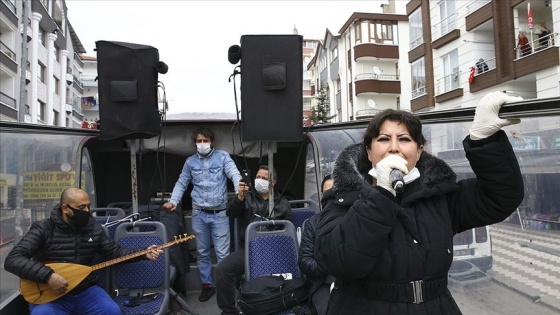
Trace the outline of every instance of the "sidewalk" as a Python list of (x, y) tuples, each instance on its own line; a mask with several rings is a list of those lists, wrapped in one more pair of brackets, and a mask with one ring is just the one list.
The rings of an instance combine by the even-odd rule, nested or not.
[[(560, 298), (556, 295), (549, 295), (538, 289), (529, 282), (534, 282), (529, 276), (532, 272), (539, 273), (543, 272), (543, 266), (550, 272), (549, 277), (540, 281), (546, 282), (546, 280), (554, 282), (554, 285), (560, 288), (560, 282), (553, 280), (558, 274), (558, 270), (554, 271), (560, 264), (560, 231), (545, 231), (526, 228), (522, 230), (520, 226), (505, 223), (501, 223), (491, 226), (491, 236), (497, 245), (503, 245), (506, 239), (510, 248), (503, 248), (499, 246), (494, 246), (495, 267), (487, 272), (494, 282), (528, 297), (535, 302), (546, 306), (560, 313)], [(508, 258), (506, 263), (500, 265), (496, 265), (497, 259), (505, 255)], [(533, 280), (538, 281), (539, 277)], [(523, 265), (523, 269), (519, 268)]]

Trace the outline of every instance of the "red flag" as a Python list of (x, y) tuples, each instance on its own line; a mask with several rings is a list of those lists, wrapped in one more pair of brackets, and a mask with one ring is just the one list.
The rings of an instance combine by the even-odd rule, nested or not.
[(528, 23), (528, 27), (529, 29), (533, 29), (534, 27), (533, 16), (531, 7), (530, 3), (528, 3), (527, 8)]
[(468, 79), (469, 83), (473, 83), (474, 81), (475, 71), (475, 67), (471, 67), (470, 71), (469, 80)]

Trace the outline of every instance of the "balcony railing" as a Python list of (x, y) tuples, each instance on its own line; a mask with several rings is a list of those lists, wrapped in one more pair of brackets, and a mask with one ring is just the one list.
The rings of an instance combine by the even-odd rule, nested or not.
[(526, 45), (519, 47), (514, 48), (516, 53), (516, 59), (521, 58), (532, 54), (547, 48), (555, 46), (555, 36), (559, 33), (552, 33), (550, 34), (531, 41)]
[(356, 111), (356, 118), (360, 118), (368, 116), (373, 116), (381, 111), (378, 109), (362, 109), (364, 110), (360, 110)]
[(419, 97), (426, 94), (426, 90), (425, 86), (423, 86), (412, 90), (412, 99)]
[(359, 74), (355, 76), (355, 81), (366, 80), (391, 80), (395, 81), (399, 80), (399, 75), (378, 74), (372, 73), (362, 73), (364, 74)]
[(459, 86), (459, 71), (456, 71), (452, 73), (441, 78), (437, 80), (437, 89), (436, 94), (442, 94), (458, 88)]
[(4, 54), (10, 58), (15, 61), (16, 57), (15, 53), (6, 45), (1, 41), (0, 42), (0, 51), (4, 53)]
[(6, 104), (8, 106), (15, 109), (16, 107), (16, 100), (12, 97), (0, 92), (0, 103)]
[(457, 13), (453, 13), (444, 19), (439, 23), (433, 26), (433, 40), (437, 39), (445, 35), (455, 29), (456, 29), (457, 19), (458, 14)]
[(3, 4), (4, 2), (8, 8), (15, 14), (17, 14), (17, 10), (15, 4), (15, 0), (2, 0)]
[(496, 59), (494, 56), (494, 58), (483, 60), (482, 63), (477, 62), (475, 65), (475, 75), (479, 75), (494, 69), (496, 68)]
[(471, 1), (467, 6), (467, 10), (468, 14), (472, 13), (474, 12), (488, 3), (492, 1), (490, 0), (471, 0)]
[(423, 38), (423, 36), (419, 36), (419, 37), (411, 41), (409, 45), (410, 46), (409, 50), (412, 50), (417, 47), (424, 43)]

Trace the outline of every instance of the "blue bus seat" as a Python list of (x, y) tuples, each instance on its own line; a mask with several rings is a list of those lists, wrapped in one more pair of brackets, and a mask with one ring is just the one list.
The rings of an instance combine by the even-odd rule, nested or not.
[[(169, 305), (170, 297), (170, 263), (168, 250), (164, 249), (164, 254), (160, 256), (158, 260), (154, 261), (142, 259), (136, 259), (129, 262), (124, 262), (113, 266), (112, 277), (112, 289), (119, 294), (114, 299), (121, 309), (123, 315), (142, 314), (154, 314), (161, 315), (166, 314)], [(136, 222), (125, 222), (120, 224), (117, 228), (115, 234), (115, 240), (122, 248), (140, 249), (144, 249), (153, 244), (160, 245), (167, 243), (167, 233), (165, 227), (161, 222), (151, 221), (138, 221)], [(126, 303), (132, 301), (140, 295), (151, 294), (159, 294), (157, 298), (133, 307), (129, 307), (125, 306)], [(137, 229), (134, 227), (148, 227), (149, 225), (150, 229)]]

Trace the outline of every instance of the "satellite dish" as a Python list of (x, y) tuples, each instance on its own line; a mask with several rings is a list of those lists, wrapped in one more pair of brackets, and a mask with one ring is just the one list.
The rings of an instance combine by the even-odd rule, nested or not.
[(373, 109), (375, 109), (376, 105), (376, 102), (374, 100), (370, 99), (368, 99), (368, 106)]
[(381, 70), (376, 66), (374, 66), (373, 69), (374, 74), (379, 75), (381, 74)]

